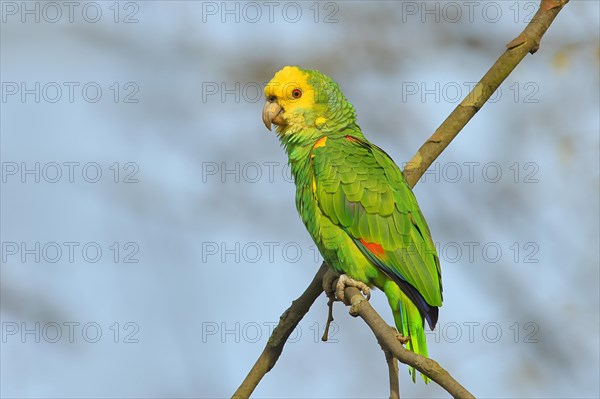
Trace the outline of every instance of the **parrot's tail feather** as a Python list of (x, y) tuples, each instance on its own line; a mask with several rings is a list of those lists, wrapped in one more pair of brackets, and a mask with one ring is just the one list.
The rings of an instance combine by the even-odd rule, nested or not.
[[(398, 303), (398, 311), (394, 311), (394, 316), (396, 327), (401, 334), (409, 339), (406, 345), (407, 349), (427, 358), (428, 353), (424, 328), (424, 323), (418, 308), (414, 304), (402, 291)], [(409, 372), (414, 383), (416, 379), (416, 370), (409, 366)], [(425, 383), (429, 383), (429, 378), (422, 374)]]
[[(431, 330), (433, 330), (438, 320), (439, 310), (438, 312), (438, 307), (429, 305), (419, 291), (405, 280), (402, 276), (393, 270), (387, 267), (385, 263), (375, 256), (371, 251), (366, 249), (365, 244), (358, 239), (354, 238), (353, 239), (355, 243), (372, 263), (376, 265), (400, 287), (404, 294), (410, 298), (421, 313), (421, 316), (425, 318)], [(351, 233), (345, 230), (351, 237)]]

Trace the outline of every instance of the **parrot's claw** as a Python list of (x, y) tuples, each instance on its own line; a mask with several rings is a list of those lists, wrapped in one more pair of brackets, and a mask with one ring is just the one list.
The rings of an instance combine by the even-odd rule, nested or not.
[(351, 286), (356, 288), (362, 292), (362, 294), (366, 296), (367, 300), (371, 299), (370, 298), (370, 288), (364, 283), (360, 281), (354, 280), (342, 273), (339, 277), (335, 285), (335, 294), (337, 299), (344, 302), (344, 290), (346, 286)]
[(404, 345), (409, 342), (410, 338), (405, 336), (398, 332), (397, 331), (396, 337), (401, 344)]

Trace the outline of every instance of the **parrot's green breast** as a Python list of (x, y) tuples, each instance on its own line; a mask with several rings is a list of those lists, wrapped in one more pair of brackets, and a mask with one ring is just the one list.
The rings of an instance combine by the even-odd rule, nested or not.
[[(320, 206), (319, 197), (319, 191), (325, 189), (317, 186), (317, 177), (315, 173), (315, 156), (318, 151), (321, 157), (326, 156), (342, 156), (343, 154), (330, 151), (331, 145), (327, 149), (327, 142), (331, 143), (330, 139), (324, 137), (312, 147), (308, 158), (298, 169), (295, 175), (297, 189), (296, 194), (296, 203), (297, 209), (308, 231), (327, 263), (338, 272), (346, 274), (353, 279), (363, 281), (372, 286), (378, 286), (383, 284), (385, 277), (364, 255), (356, 245), (346, 231), (338, 223), (337, 219), (333, 221), (329, 216), (324, 214)], [(334, 190), (341, 181), (324, 181), (326, 187), (330, 190)], [(351, 218), (347, 216), (347, 225), (351, 225)]]

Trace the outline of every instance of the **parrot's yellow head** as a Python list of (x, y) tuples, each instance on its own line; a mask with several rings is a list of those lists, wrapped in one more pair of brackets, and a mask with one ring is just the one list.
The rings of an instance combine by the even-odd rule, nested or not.
[(339, 125), (341, 121), (352, 124), (355, 120), (353, 107), (344, 98), (337, 84), (325, 75), (315, 70), (304, 70), (296, 66), (286, 66), (275, 74), (271, 80), (265, 87), (264, 92), (266, 99), (262, 115), (263, 121), (266, 127), (271, 131), (271, 125), (276, 124), (279, 134), (291, 134), (319, 129), (324, 131), (331, 127)]

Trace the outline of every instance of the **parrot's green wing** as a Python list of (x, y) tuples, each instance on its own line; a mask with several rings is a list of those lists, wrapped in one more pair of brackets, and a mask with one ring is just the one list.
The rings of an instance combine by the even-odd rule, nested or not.
[(354, 137), (350, 130), (346, 136), (328, 140), (322, 145), (314, 146), (311, 154), (314, 165), (316, 201), (323, 214), (347, 233), (354, 241), (363, 254), (379, 269), (398, 284), (404, 293), (410, 297), (432, 329), (437, 322), (438, 308), (442, 303), (441, 271), (434, 244), (428, 227), (412, 192), (398, 167), (384, 151), (363, 139)]

